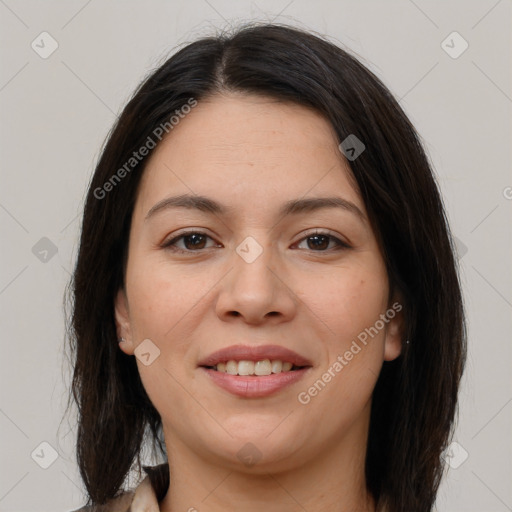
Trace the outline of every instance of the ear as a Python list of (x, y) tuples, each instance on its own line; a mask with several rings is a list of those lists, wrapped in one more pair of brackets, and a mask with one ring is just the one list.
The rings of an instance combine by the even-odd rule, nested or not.
[(135, 348), (133, 344), (130, 319), (127, 297), (124, 289), (119, 289), (114, 302), (115, 316), (116, 327), (118, 339), (124, 339), (119, 342), (119, 348), (125, 353), (132, 356)]
[(401, 354), (404, 328), (403, 305), (398, 301), (394, 301), (386, 312), (386, 315), (389, 320), (386, 331), (385, 339), (384, 356), (384, 361), (391, 361), (397, 358)]

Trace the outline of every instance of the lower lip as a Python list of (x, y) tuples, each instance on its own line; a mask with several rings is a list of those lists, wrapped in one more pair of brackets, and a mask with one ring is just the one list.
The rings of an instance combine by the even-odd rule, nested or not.
[(292, 371), (278, 373), (265, 376), (246, 376), (232, 375), (207, 368), (201, 367), (216, 384), (223, 389), (237, 396), (248, 398), (254, 398), (267, 397), (300, 380), (310, 368), (308, 367)]

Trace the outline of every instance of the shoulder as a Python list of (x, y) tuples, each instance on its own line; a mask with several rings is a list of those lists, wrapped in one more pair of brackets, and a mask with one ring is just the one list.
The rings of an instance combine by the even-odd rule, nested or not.
[(133, 490), (126, 491), (109, 501), (103, 505), (95, 505), (85, 506), (72, 512), (159, 512), (159, 503), (165, 496), (167, 492), (169, 483), (169, 467), (167, 462), (154, 467), (143, 466), (146, 476), (140, 484)]
[(96, 505), (84, 506), (72, 512), (130, 512), (130, 508), (135, 494), (133, 491), (125, 492), (117, 497), (110, 500), (104, 505)]

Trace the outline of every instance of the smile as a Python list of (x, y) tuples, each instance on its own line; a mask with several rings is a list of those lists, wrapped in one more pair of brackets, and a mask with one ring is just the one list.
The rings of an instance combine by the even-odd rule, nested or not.
[(301, 367), (287, 361), (265, 359), (257, 361), (243, 360), (239, 361), (231, 360), (224, 362), (220, 362), (216, 365), (210, 368), (219, 372), (231, 375), (250, 376), (264, 376), (286, 372), (295, 371)]
[(276, 345), (234, 345), (217, 351), (211, 354), (199, 362), (199, 369), (204, 372), (212, 382), (222, 389), (236, 396), (247, 398), (261, 398), (275, 394), (303, 378), (312, 367), (312, 363), (306, 358), (287, 348)]

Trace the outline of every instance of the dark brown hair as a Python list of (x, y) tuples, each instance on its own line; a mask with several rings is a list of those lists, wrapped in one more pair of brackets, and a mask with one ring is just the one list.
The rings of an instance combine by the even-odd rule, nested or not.
[(363, 154), (349, 163), (375, 231), (380, 240), (391, 286), (400, 294), (405, 320), (403, 352), (394, 362), (385, 362), (374, 391), (366, 463), (367, 486), (378, 506), (394, 511), (431, 511), (443, 471), (442, 453), (450, 439), (456, 411), (457, 395), (465, 358), (465, 333), (463, 307), (452, 243), (440, 195), (419, 137), (400, 106), (380, 80), (348, 52), (314, 34), (281, 25), (254, 25), (238, 28), (234, 34), (204, 38), (184, 47), (151, 74), (136, 91), (108, 136), (87, 193), (78, 257), (70, 289), (72, 305), (69, 334), (74, 366), (72, 393), (78, 407), (77, 459), (90, 502), (101, 504), (118, 494), (133, 463), (140, 465), (140, 451), (147, 437), (163, 453), (160, 416), (149, 400), (138, 374), (135, 358), (126, 356), (118, 347), (114, 317), (114, 297), (123, 284), (124, 268), (131, 218), (138, 187), (147, 159), (141, 161), (105, 194), (98, 192), (146, 141), (153, 131), (191, 99), (201, 100), (222, 91), (248, 92), (307, 106), (322, 114), (334, 129), (340, 142), (353, 134), (367, 146)]

